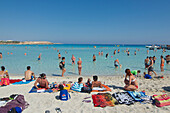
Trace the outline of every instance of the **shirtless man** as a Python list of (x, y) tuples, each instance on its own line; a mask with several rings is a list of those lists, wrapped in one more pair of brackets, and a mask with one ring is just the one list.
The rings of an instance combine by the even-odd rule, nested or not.
[(93, 62), (97, 61), (96, 60), (96, 57), (94, 53), (93, 55)]
[(99, 57), (101, 55), (100, 50), (98, 54), (99, 54)]
[(147, 50), (147, 54), (149, 54), (149, 50)]
[(72, 66), (74, 64), (75, 66), (75, 62), (76, 58), (74, 56), (73, 54), (71, 59), (72, 61)]
[(27, 66), (27, 71), (25, 71), (25, 80), (31, 80), (29, 81), (33, 80), (34, 77), (34, 81), (36, 79), (34, 74), (30, 69), (32, 68), (29, 66)]
[(103, 51), (101, 51), (101, 55), (103, 56)]
[(135, 50), (134, 55), (136, 55), (136, 51)]
[(149, 64), (149, 57), (147, 55), (147, 58), (145, 60), (145, 69), (148, 68)]
[(148, 67), (148, 73), (152, 72), (156, 75), (154, 76), (157, 76), (156, 72), (153, 70), (153, 63), (154, 65), (152, 57), (149, 57), (150, 61), (150, 63)]
[(118, 53), (120, 53), (120, 49), (118, 49)]
[(117, 67), (121, 64), (119, 64), (119, 60), (117, 58), (114, 62), (114, 64), (115, 68), (119, 68)]
[(160, 63), (161, 72), (165, 71), (164, 70), (164, 65), (165, 61), (162, 55), (161, 56), (161, 65)]
[(61, 59), (61, 54), (59, 52), (58, 57), (58, 59)]
[(93, 76), (93, 80), (95, 81), (92, 81), (92, 90), (93, 88), (94, 87), (98, 87), (102, 88), (102, 84), (99, 80), (98, 82), (98, 76)]
[(2, 59), (2, 53), (0, 51), (0, 59)]

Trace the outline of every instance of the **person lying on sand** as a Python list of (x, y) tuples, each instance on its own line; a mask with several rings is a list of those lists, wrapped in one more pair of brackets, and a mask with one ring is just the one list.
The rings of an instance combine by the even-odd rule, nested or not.
[(131, 72), (130, 69), (126, 69), (125, 72), (126, 74), (124, 82), (126, 84), (124, 88), (125, 90), (129, 91), (133, 91), (137, 89), (138, 89), (138, 85), (137, 81), (135, 77)]
[[(49, 85), (48, 87), (49, 83), (46, 78), (46, 74), (44, 73), (40, 74), (40, 77), (35, 81), (34, 85), (37, 89), (40, 88), (44, 88), (49, 89)], [(37, 86), (37, 83), (39, 83), (39, 86)]]
[(93, 88), (94, 87), (98, 87), (102, 88), (102, 84), (101, 81), (98, 81), (98, 76), (94, 75), (96, 76), (93, 76), (93, 80), (95, 81), (92, 81), (92, 90)]
[(29, 66), (27, 66), (27, 71), (25, 71), (25, 80), (30, 81), (32, 81), (34, 77), (34, 80), (36, 79), (34, 74), (30, 69), (32, 68)]

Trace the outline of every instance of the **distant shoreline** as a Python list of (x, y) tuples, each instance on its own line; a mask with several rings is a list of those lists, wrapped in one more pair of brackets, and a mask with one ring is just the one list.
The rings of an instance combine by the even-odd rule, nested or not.
[(22, 42), (18, 41), (2, 41), (1, 40), (0, 45), (48, 45), (59, 44), (63, 44), (61, 43), (54, 43), (47, 41), (26, 41)]

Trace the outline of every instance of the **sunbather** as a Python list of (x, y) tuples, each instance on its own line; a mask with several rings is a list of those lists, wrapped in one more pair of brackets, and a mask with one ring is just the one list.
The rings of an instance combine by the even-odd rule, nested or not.
[(102, 84), (99, 80), (98, 82), (98, 76), (94, 75), (96, 76), (93, 76), (93, 80), (95, 81), (92, 81), (92, 90), (93, 88), (94, 87), (98, 87), (102, 88)]
[(35, 80), (36, 79), (34, 74), (30, 69), (32, 68), (29, 66), (27, 66), (27, 71), (25, 71), (25, 80), (30, 81), (32, 81), (34, 79)]
[(5, 67), (3, 66), (1, 66), (0, 77), (0, 81), (2, 77), (3, 78), (9, 78), (9, 75), (7, 69), (5, 72)]
[(86, 85), (82, 82), (83, 80), (83, 78), (81, 76), (79, 79), (78, 77), (78, 82), (75, 82), (71, 89), (74, 91), (76, 91), (81, 92), (82, 88)]
[(138, 89), (138, 85), (137, 81), (135, 77), (131, 72), (130, 69), (126, 69), (125, 72), (126, 73), (125, 80), (124, 81), (126, 85), (125, 85), (124, 89), (128, 91), (133, 91), (137, 89)]
[[(34, 85), (37, 89), (40, 88), (44, 88), (49, 89), (49, 85), (48, 87), (49, 83), (46, 78), (46, 74), (43, 73), (39, 75), (41, 76), (35, 81)], [(37, 83), (39, 83), (39, 86), (37, 86)]]

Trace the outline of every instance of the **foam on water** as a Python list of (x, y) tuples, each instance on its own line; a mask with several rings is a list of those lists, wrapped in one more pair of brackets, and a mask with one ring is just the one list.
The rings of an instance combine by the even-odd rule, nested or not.
[[(143, 46), (123, 46), (117, 47), (113, 45), (97, 45), (95, 50), (94, 45), (82, 45), (66, 44), (62, 44), (60, 45), (48, 45), (48, 49), (46, 45), (28, 45), (26, 50), (24, 45), (2, 45), (0, 46), (0, 50), (3, 54), (3, 59), (0, 60), (0, 66), (4, 65), (9, 72), (10, 74), (17, 75), (23, 75), (26, 68), (29, 64), (31, 66), (36, 75), (43, 72), (48, 74), (49, 75), (61, 75), (61, 71), (59, 68), (59, 64), (60, 60), (58, 60), (58, 54), (57, 49), (58, 49), (62, 56), (66, 57), (66, 71), (65, 75), (78, 75), (78, 70), (77, 65), (72, 65), (71, 62), (71, 57), (73, 53), (76, 58), (76, 63), (79, 57), (81, 57), (82, 61), (82, 75), (91, 75), (95, 74), (100, 75), (123, 75), (126, 68), (130, 68), (132, 70), (141, 70), (142, 72), (146, 71), (144, 68), (144, 60), (147, 56), (156, 56), (157, 58), (155, 66), (154, 64), (154, 69), (157, 73), (162, 74), (166, 74), (170, 73), (170, 65), (165, 64), (165, 72), (161, 73), (160, 68), (160, 55), (166, 56), (166, 55), (170, 54), (169, 50), (167, 52), (163, 54), (161, 49), (156, 52), (150, 50), (149, 55), (147, 55), (147, 49)], [(122, 63), (122, 68), (115, 69), (113, 63), (116, 58), (118, 58), (120, 62), (121, 65)], [(97, 58), (96, 62), (94, 63), (93, 64), (92, 58), (93, 54), (95, 54)], [(128, 55), (123, 51), (127, 49), (125, 48), (129, 48), (130, 52), (130, 56), (126, 56)], [(42, 57), (41, 61), (37, 61), (38, 56), (41, 52), (42, 53)], [(117, 50), (120, 49), (120, 53), (115, 55), (113, 55), (114, 50)], [(99, 57), (98, 52), (103, 50), (104, 54), (104, 55)], [(137, 51), (137, 55), (135, 57), (134, 52), (137, 47), (141, 51)], [(105, 53), (109, 53), (109, 55), (108, 59), (105, 59)], [(9, 54), (9, 55), (6, 53), (13, 53), (13, 55)], [(25, 57), (24, 53), (28, 53)], [(69, 52), (66, 55), (65, 51)], [(57, 48), (55, 51), (54, 48)]]

